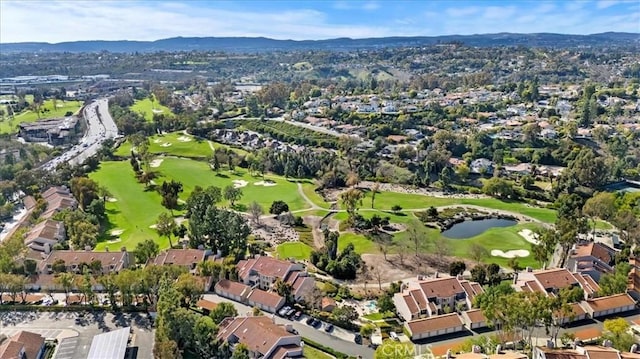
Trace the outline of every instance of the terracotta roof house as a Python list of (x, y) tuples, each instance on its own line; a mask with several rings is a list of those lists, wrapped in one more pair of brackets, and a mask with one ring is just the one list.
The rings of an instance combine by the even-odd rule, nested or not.
[(53, 273), (53, 264), (58, 260), (62, 260), (65, 264), (67, 272), (82, 273), (83, 267), (90, 264), (95, 261), (100, 261), (102, 268), (102, 274), (107, 274), (112, 272), (116, 273), (123, 269), (128, 268), (133, 262), (131, 258), (130, 253), (126, 251), (112, 252), (80, 251), (64, 250), (62, 251), (54, 251), (49, 254), (46, 259), (41, 262), (39, 268), (39, 273), (45, 274), (49, 274)]
[(55, 220), (47, 219), (33, 226), (26, 234), (24, 240), (24, 244), (31, 249), (38, 252), (42, 252), (47, 254), (50, 253), (54, 245), (63, 241), (66, 239), (66, 231), (63, 223)]
[(256, 256), (258, 257), (240, 261), (236, 267), (238, 271), (240, 281), (249, 286), (267, 291), (272, 290), (275, 282), (279, 279), (290, 284), (293, 289), (293, 296), (295, 301), (299, 301), (303, 299), (308, 292), (315, 287), (315, 280), (304, 271), (302, 265), (293, 261), (283, 260), (265, 256)]
[(287, 331), (284, 326), (275, 324), (271, 318), (264, 316), (257, 316), (255, 317), (245, 317), (227, 318), (220, 324), (217, 338), (230, 344), (232, 348), (238, 343), (246, 345), (249, 351), (249, 357), (256, 358), (273, 359), (277, 359), (289, 357), (302, 357), (301, 336), (293, 334)]
[(471, 330), (477, 329), (484, 328), (488, 327), (488, 323), (486, 318), (483, 313), (480, 309), (473, 309), (471, 310), (465, 311), (461, 313), (462, 318), (467, 328)]
[(218, 306), (218, 303), (214, 302), (205, 299), (201, 299), (197, 301), (196, 306), (196, 307), (200, 309), (207, 314), (209, 313)]
[(211, 253), (211, 250), (191, 249), (169, 249), (160, 253), (155, 257), (148, 260), (146, 265), (177, 265), (185, 268), (194, 274), (198, 264), (206, 260)]
[(412, 282), (399, 293), (394, 294), (393, 300), (399, 315), (405, 320), (409, 321), (423, 317), (443, 314), (446, 308), (455, 309), (461, 306), (471, 309), (473, 298), (479, 294), (483, 293), (482, 287), (477, 283), (468, 281), (455, 277), (445, 277), (443, 278), (433, 278)]
[(256, 286), (261, 289), (266, 290), (270, 290), (277, 279), (285, 280), (289, 273), (295, 271), (302, 271), (302, 266), (294, 262), (286, 260), (282, 260), (265, 256), (258, 256), (258, 257), (240, 261), (237, 265), (238, 274), (241, 282), (250, 286)]
[(262, 310), (270, 313), (274, 313), (278, 311), (285, 303), (285, 298), (273, 292), (269, 292), (259, 289), (254, 289), (247, 297), (247, 304), (253, 307), (256, 307)]
[(219, 295), (223, 297), (228, 298), (240, 302), (244, 302), (251, 291), (251, 287), (244, 284), (225, 279), (217, 282), (214, 288), (214, 292)]
[(583, 242), (574, 245), (570, 252), (567, 262), (567, 268), (572, 272), (590, 275), (597, 282), (599, 283), (600, 275), (613, 272), (613, 267), (612, 267), (616, 250), (598, 242)]
[(48, 218), (52, 217), (55, 213), (59, 212), (65, 209), (75, 209), (78, 207), (78, 203), (67, 187), (63, 186), (55, 186), (48, 189), (42, 193), (42, 198), (47, 202), (47, 206), (45, 210), (41, 216), (43, 218)]
[(413, 341), (429, 338), (442, 335), (455, 333), (464, 331), (464, 324), (460, 317), (457, 313), (450, 313), (452, 314), (447, 314), (409, 321), (405, 323), (405, 327), (409, 332)]
[(333, 298), (327, 297), (326, 296), (322, 298), (321, 303), (321, 310), (327, 312), (331, 312), (336, 306), (337, 305), (335, 300)]
[(571, 309), (569, 313), (556, 312), (555, 315), (557, 319), (558, 324), (562, 325), (570, 323), (587, 319), (588, 316), (587, 313), (580, 303), (572, 303), (570, 306)]
[(306, 294), (310, 292), (315, 286), (315, 279), (309, 276), (308, 276), (306, 272), (294, 271), (295, 272), (290, 272), (285, 281), (291, 285), (293, 290), (293, 296), (295, 301), (301, 301), (305, 299)]
[(0, 344), (0, 358), (5, 359), (40, 359), (43, 357), (45, 340), (41, 335), (26, 331), (21, 331), (6, 339)]
[(572, 288), (578, 286), (582, 287), (585, 293), (586, 298), (593, 296), (598, 287), (596, 283), (588, 276), (583, 276), (579, 274), (571, 272), (564, 268), (560, 268), (534, 271), (528, 268), (525, 272), (519, 272), (514, 282), (515, 290), (539, 292), (548, 296), (556, 293), (565, 288)]
[(586, 301), (585, 308), (588, 314), (593, 318), (619, 313), (626, 312), (634, 309), (636, 304), (635, 300), (627, 293), (620, 294), (592, 299)]

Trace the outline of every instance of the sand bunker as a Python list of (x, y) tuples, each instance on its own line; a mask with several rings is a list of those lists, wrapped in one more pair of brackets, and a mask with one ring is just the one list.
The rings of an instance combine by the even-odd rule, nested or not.
[(115, 202), (119, 201), (117, 199), (112, 197), (108, 197), (106, 200), (109, 202)]
[(254, 185), (261, 186), (270, 187), (275, 186), (278, 184), (272, 181), (257, 181), (259, 182), (255, 182)]
[(163, 161), (163, 159), (154, 159), (154, 160), (150, 162), (149, 166), (153, 168), (156, 168), (160, 166)]
[(523, 237), (526, 241), (535, 245), (537, 245), (541, 242), (537, 239), (538, 235), (529, 229), (524, 229), (517, 233)]
[(233, 180), (233, 185), (235, 188), (239, 188), (246, 187), (248, 184), (248, 182), (244, 180)]
[(157, 227), (157, 225), (155, 224), (153, 224), (149, 226), (149, 228), (154, 229), (158, 228)]
[(178, 198), (177, 203), (183, 205), (181, 204), (186, 204), (186, 201), (182, 200), (183, 199), (179, 199)]
[(495, 257), (509, 258), (524, 257), (528, 257), (529, 255), (530, 254), (528, 250), (510, 250), (506, 252), (504, 252), (501, 250), (491, 250), (491, 255)]
[(184, 142), (188, 142), (192, 141), (192, 138), (185, 136), (181, 136), (176, 139), (179, 141)]
[(111, 230), (110, 234), (113, 236), (117, 236), (121, 235), (124, 231), (123, 229), (113, 229), (115, 230)]
[(169, 147), (173, 144), (166, 142), (164, 143), (163, 143), (159, 146), (164, 147)]
[(153, 143), (160, 143), (161, 141), (161, 139), (155, 139), (154, 138)]
[(152, 112), (156, 114), (159, 114), (163, 113), (163, 110), (157, 109), (152, 109)]

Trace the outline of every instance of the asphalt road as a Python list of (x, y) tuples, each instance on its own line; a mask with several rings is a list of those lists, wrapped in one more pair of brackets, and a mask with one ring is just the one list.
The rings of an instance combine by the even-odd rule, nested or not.
[[(317, 329), (305, 324), (306, 316), (303, 316), (298, 322), (275, 316), (276, 323), (281, 324), (291, 324), (296, 331), (302, 336), (310, 339), (325, 346), (332, 348), (338, 351), (354, 357), (360, 355), (362, 358), (369, 359), (374, 357), (374, 351), (368, 347), (354, 343), (354, 333), (336, 327), (330, 334), (321, 329)], [(248, 313), (250, 316), (254, 308), (227, 299), (214, 294), (205, 294), (203, 298), (215, 302), (228, 302), (233, 304), (240, 315), (244, 315)]]
[(64, 153), (43, 165), (44, 170), (52, 170), (56, 168), (58, 164), (67, 162), (72, 165), (82, 164), (87, 158), (93, 156), (99, 149), (105, 140), (111, 138), (116, 138), (118, 131), (115, 123), (109, 113), (108, 108), (108, 98), (102, 98), (94, 101), (85, 106), (82, 115), (86, 122), (87, 128), (85, 133), (79, 143)]
[(129, 326), (133, 327), (133, 338), (130, 346), (138, 347), (138, 359), (149, 359), (153, 358), (152, 352), (154, 340), (154, 332), (146, 318), (145, 314), (130, 313), (118, 314), (103, 312), (86, 313), (83, 318), (78, 318), (77, 313), (71, 312), (67, 313), (43, 312), (1, 312), (0, 317), (0, 333), (11, 335), (20, 330), (34, 331), (48, 338), (56, 338), (60, 340), (54, 359), (86, 359), (94, 336), (109, 331)]

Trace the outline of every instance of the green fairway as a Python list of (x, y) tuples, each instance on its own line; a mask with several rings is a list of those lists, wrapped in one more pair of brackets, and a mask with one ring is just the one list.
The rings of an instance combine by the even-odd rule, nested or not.
[(41, 119), (46, 119), (64, 117), (67, 112), (71, 112), (74, 113), (80, 109), (83, 103), (79, 101), (67, 101), (57, 100), (54, 107), (54, 100), (45, 100), (41, 108), (41, 112), (39, 118), (37, 113), (30, 110), (25, 110), (18, 114), (13, 119), (9, 119), (6, 115), (0, 122), (0, 133), (16, 133), (18, 130), (18, 124), (23, 123), (34, 122)]
[[(167, 237), (160, 239), (155, 230), (149, 227), (155, 223), (158, 216), (161, 212), (166, 211), (161, 205), (161, 196), (155, 191), (145, 191), (143, 184), (138, 183), (129, 163), (125, 162), (102, 162), (98, 171), (90, 174), (91, 178), (107, 188), (116, 202), (107, 202), (106, 208), (110, 225), (97, 246), (96, 250), (103, 250), (107, 248), (111, 251), (118, 251), (123, 245), (129, 250), (133, 250), (138, 242), (151, 238), (157, 240), (161, 249), (167, 248), (169, 244)], [(111, 238), (111, 231), (119, 231), (123, 231), (119, 237), (123, 240), (118, 242), (109, 242)]]
[(311, 247), (301, 242), (288, 242), (279, 245), (276, 250), (279, 258), (283, 259), (294, 258), (300, 260), (308, 260), (310, 256), (312, 249)]
[[(248, 206), (252, 201), (256, 201), (267, 212), (273, 201), (278, 200), (286, 201), (292, 211), (308, 208), (307, 204), (299, 194), (295, 183), (288, 181), (281, 177), (269, 176), (268, 179), (274, 182), (275, 186), (262, 186), (263, 180), (261, 176), (251, 176), (246, 170), (239, 168), (233, 173), (223, 169), (217, 174), (211, 170), (208, 164), (204, 162), (186, 159), (166, 157), (156, 169), (160, 172), (162, 177), (158, 179), (156, 183), (172, 179), (183, 183), (184, 191), (179, 197), (185, 201), (196, 185), (203, 187), (216, 186), (221, 188), (236, 183), (246, 185), (241, 188), (243, 195), (238, 204)], [(220, 205), (229, 205), (226, 201)], [(124, 162), (127, 166), (131, 167), (128, 162)]]
[[(491, 252), (493, 250), (501, 250), (505, 252), (512, 250), (526, 250), (531, 252), (531, 244), (524, 239), (518, 232), (526, 228), (533, 230), (540, 227), (539, 225), (528, 223), (524, 223), (509, 227), (500, 227), (492, 228), (477, 236), (466, 239), (447, 239), (451, 249), (451, 254), (457, 257), (465, 258), (469, 258), (468, 250), (471, 242), (477, 243), (483, 246)], [(530, 253), (529, 256), (517, 259), (520, 266), (538, 268), (540, 267), (539, 263), (533, 259), (533, 257)], [(482, 261), (486, 263), (495, 263), (506, 268), (510, 259), (494, 256), (489, 256)]]
[[(148, 238), (158, 238), (155, 230), (149, 227), (154, 224), (159, 214), (166, 210), (161, 205), (161, 196), (155, 191), (145, 189), (143, 184), (138, 183), (128, 161), (102, 162), (100, 168), (89, 176), (101, 185), (107, 187), (117, 202), (107, 202), (107, 212), (110, 225), (96, 249), (102, 250), (107, 247), (112, 250), (125, 246), (131, 251), (137, 243)], [(276, 184), (272, 186), (262, 186), (262, 177), (250, 176), (243, 168), (233, 173), (222, 171), (218, 174), (214, 173), (205, 162), (171, 157), (162, 159), (156, 168), (160, 175), (154, 182), (159, 184), (166, 180), (182, 181), (184, 192), (179, 195), (182, 201), (187, 199), (197, 184), (204, 188), (212, 185), (222, 188), (237, 181), (246, 181), (246, 185), (242, 187), (243, 197), (237, 204), (247, 207), (254, 200), (260, 204), (266, 213), (274, 200), (286, 201), (292, 211), (307, 208), (307, 204), (298, 192), (297, 185), (278, 176), (268, 176)], [(108, 243), (113, 230), (122, 230), (122, 242)], [(159, 242), (162, 249), (168, 247), (168, 239), (162, 238)], [(223, 201), (220, 206), (228, 206), (229, 202)], [(177, 210), (176, 215), (183, 214), (183, 211)]]
[[(217, 148), (228, 147), (219, 143), (200, 139), (190, 135), (185, 135), (182, 131), (161, 135), (157, 135), (149, 137), (149, 152), (156, 154), (163, 154), (182, 157), (199, 158), (208, 158), (212, 156), (213, 152), (212, 147)], [(124, 141), (115, 152), (115, 155), (123, 157), (130, 156), (131, 150), (131, 143), (128, 141)], [(246, 155), (246, 151), (238, 149), (232, 149), (237, 153)]]
[(303, 191), (308, 198), (315, 204), (320, 207), (325, 209), (329, 209), (330, 208), (330, 204), (325, 201), (320, 194), (315, 191), (316, 187), (314, 184), (307, 182), (303, 183), (302, 184)]
[(146, 121), (151, 122), (153, 118), (154, 113), (160, 114), (164, 114), (166, 116), (173, 116), (173, 114), (169, 108), (162, 105), (156, 100), (152, 103), (152, 101), (148, 98), (141, 100), (137, 100), (131, 107), (131, 111), (137, 112), (143, 115)]
[(349, 232), (340, 234), (338, 242), (338, 248), (340, 252), (350, 243), (352, 243), (356, 252), (360, 254), (367, 253), (377, 253), (378, 251), (375, 243), (367, 238), (363, 235)]
[[(432, 206), (436, 207), (452, 205), (472, 205), (484, 207), (491, 209), (508, 211), (522, 214), (547, 223), (554, 223), (557, 215), (553, 209), (532, 207), (524, 203), (512, 201), (503, 201), (492, 198), (446, 198), (434, 197), (418, 194), (411, 194), (391, 192), (380, 192), (376, 194), (374, 205), (376, 209), (383, 210), (390, 210), (394, 205), (398, 205), (405, 209), (424, 209)], [(360, 208), (370, 208), (371, 200), (371, 194), (369, 191), (363, 200), (363, 206)]]

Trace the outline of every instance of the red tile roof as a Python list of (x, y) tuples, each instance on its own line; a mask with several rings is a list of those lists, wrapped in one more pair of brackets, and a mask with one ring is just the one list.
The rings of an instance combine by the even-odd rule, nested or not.
[(597, 312), (629, 306), (635, 305), (635, 301), (631, 298), (629, 294), (624, 293), (615, 295), (597, 298), (595, 299), (587, 300), (587, 305), (595, 312)]
[(427, 309), (428, 303), (427, 299), (424, 296), (421, 290), (419, 289), (415, 289), (417, 290), (412, 290), (408, 293), (411, 295), (415, 302), (419, 310), (419, 311)]
[(148, 263), (156, 265), (171, 265), (171, 264), (183, 266), (190, 266), (201, 262), (205, 260), (206, 256), (206, 251), (199, 249), (170, 249), (160, 253), (155, 258), (149, 259)]
[(420, 311), (415, 301), (411, 295), (409, 294), (402, 296), (409, 310), (412, 314), (418, 314)]
[(541, 286), (546, 289), (557, 289), (566, 288), (579, 283), (573, 274), (566, 269), (562, 268), (558, 269), (552, 269), (534, 272), (533, 274)]
[(487, 320), (483, 313), (480, 309), (473, 309), (465, 312), (471, 323), (476, 323), (487, 322)]
[(216, 292), (218, 291), (222, 291), (231, 295), (240, 296), (246, 293), (251, 288), (244, 284), (224, 279), (217, 282), (215, 288)]
[(210, 311), (214, 309), (218, 306), (218, 303), (203, 299), (197, 300), (196, 307), (208, 310)]
[(11, 340), (22, 343), (24, 346), (26, 357), (28, 359), (36, 358), (36, 356), (44, 344), (45, 341), (43, 337), (39, 334), (34, 333), (26, 331), (20, 331), (10, 338)]
[(270, 352), (276, 352), (275, 347), (282, 338), (291, 337), (295, 337), (297, 342), (300, 343), (300, 337), (287, 332), (284, 327), (274, 323), (271, 318), (264, 316), (259, 316), (255, 317), (239, 317), (223, 321), (220, 325), (218, 333), (218, 338), (226, 341), (233, 339), (246, 345), (250, 351), (260, 353), (265, 356)]
[(459, 327), (463, 325), (463, 323), (457, 313), (452, 313), (450, 314), (430, 317), (428, 318), (415, 320), (407, 322), (407, 325), (412, 335), (416, 335), (420, 333), (432, 332), (445, 329)]
[(289, 261), (276, 259), (271, 257), (263, 256), (257, 257), (259, 258), (244, 260), (239, 262), (236, 267), (237, 267), (240, 278), (245, 278), (254, 272), (264, 276), (284, 279), (292, 269), (294, 264)]
[(261, 304), (267, 307), (275, 308), (284, 298), (279, 295), (272, 292), (267, 292), (263, 290), (259, 289), (254, 289), (247, 298), (248, 301)]
[(455, 296), (456, 294), (464, 292), (464, 290), (460, 284), (457, 278), (453, 277), (445, 278), (433, 279), (419, 282), (420, 287), (428, 299), (429, 298), (446, 298)]

